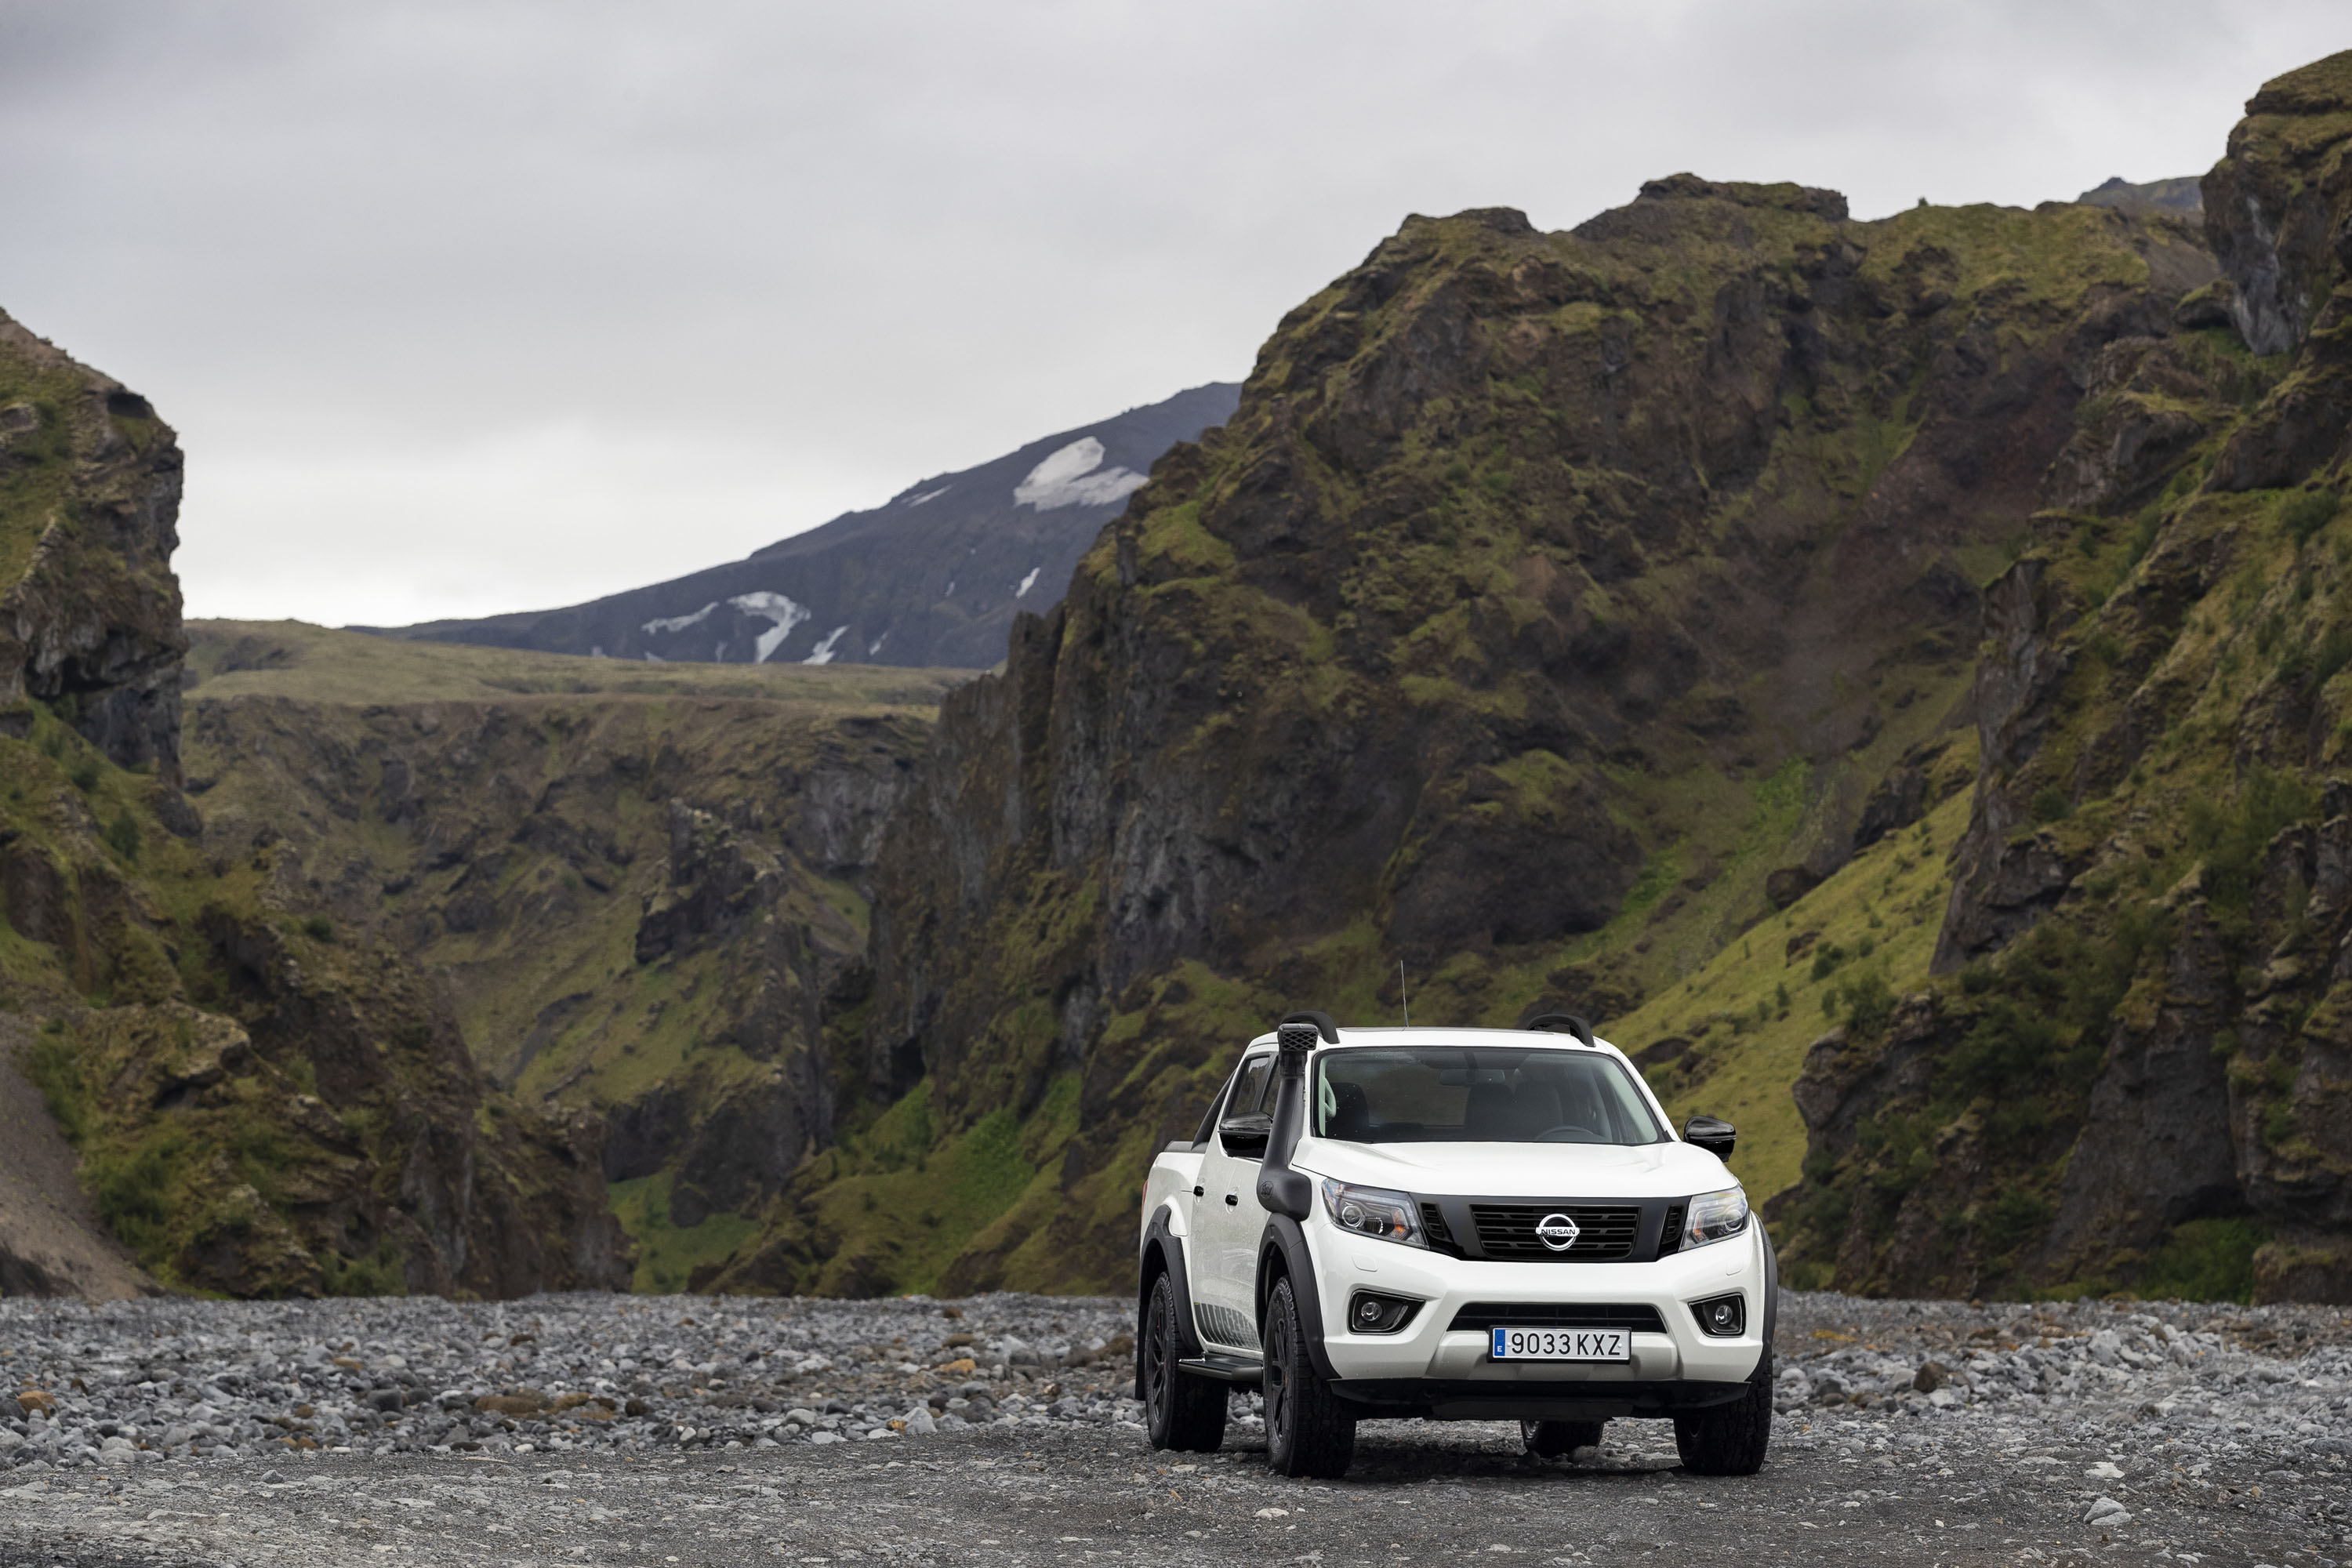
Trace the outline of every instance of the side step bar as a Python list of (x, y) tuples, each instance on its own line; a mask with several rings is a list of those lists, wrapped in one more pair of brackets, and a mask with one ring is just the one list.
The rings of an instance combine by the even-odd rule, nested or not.
[(1229, 1384), (1255, 1386), (1262, 1382), (1262, 1365), (1261, 1362), (1212, 1352), (1200, 1357), (1179, 1360), (1179, 1369), (1192, 1375)]

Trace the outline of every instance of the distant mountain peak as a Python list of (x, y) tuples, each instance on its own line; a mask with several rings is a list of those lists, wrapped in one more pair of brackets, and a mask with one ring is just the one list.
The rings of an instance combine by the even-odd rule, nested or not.
[(2200, 176), (2188, 175), (2135, 184), (2115, 175), (2074, 198), (2078, 204), (2114, 206), (2150, 206), (2190, 216), (2201, 215)]
[(857, 663), (985, 668), (1002, 659), (1013, 615), (1048, 609), (1063, 596), (1079, 559), (1170, 447), (1225, 422), (1239, 400), (1237, 384), (1210, 384), (1095, 424), (1049, 436), (976, 468), (921, 479), (881, 504), (763, 547), (744, 559), (576, 606), (384, 630), (394, 637), (652, 660), (742, 663)]

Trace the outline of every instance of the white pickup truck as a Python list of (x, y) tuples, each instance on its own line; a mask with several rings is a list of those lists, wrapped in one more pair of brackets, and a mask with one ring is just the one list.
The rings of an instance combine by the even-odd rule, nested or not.
[(1342, 1028), (1310, 1012), (1251, 1042), (1190, 1143), (1171, 1144), (1153, 1162), (1141, 1205), (1137, 1376), (1154, 1447), (1207, 1452), (1221, 1446), (1234, 1387), (1262, 1387), (1270, 1464), (1282, 1474), (1337, 1477), (1349, 1468), (1360, 1418), (1519, 1419), (1530, 1451), (1552, 1457), (1596, 1441), (1612, 1416), (1672, 1416), (1685, 1467), (1696, 1474), (1751, 1474), (1762, 1466), (1769, 1436), (1777, 1267), (1769, 1242), (1725, 1163), (1734, 1146), (1729, 1124), (1696, 1117), (1678, 1137), (1638, 1071), (1578, 1018), (1555, 1013), (1519, 1029)]

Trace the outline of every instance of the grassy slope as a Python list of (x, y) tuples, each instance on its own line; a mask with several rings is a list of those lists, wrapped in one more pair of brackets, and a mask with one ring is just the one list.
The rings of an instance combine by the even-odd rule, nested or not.
[(1964, 791), (1947, 800), (1916, 826), (1880, 840), (1802, 899), (1726, 943), (1694, 973), (1607, 1027), (1620, 1047), (1639, 1051), (1676, 1037), (1691, 1041), (1689, 1052), (1648, 1067), (1648, 1076), (1677, 1120), (1706, 1113), (1733, 1121), (1740, 1131), (1734, 1168), (1759, 1204), (1796, 1184), (1801, 1173), (1807, 1134), (1790, 1095), (1811, 1044), (1839, 1020), (1849, 987), (1868, 974), (1899, 994), (1924, 984), (1950, 890), (1948, 854), (1967, 824), (1968, 796)]
[(323, 628), (298, 621), (254, 622), (188, 621), (192, 645), (188, 664), (205, 700), (261, 695), (341, 705), (496, 700), (530, 695), (724, 699), (783, 703), (801, 709), (875, 711), (910, 709), (929, 712), (945, 691), (971, 677), (971, 671), (908, 669), (860, 665), (742, 666), (635, 662), (388, 638)]

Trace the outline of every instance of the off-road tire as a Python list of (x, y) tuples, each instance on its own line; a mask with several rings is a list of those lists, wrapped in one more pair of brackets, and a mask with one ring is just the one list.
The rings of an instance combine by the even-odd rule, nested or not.
[(1331, 1392), (1312, 1363), (1292, 1283), (1286, 1276), (1277, 1281), (1267, 1302), (1264, 1332), (1264, 1403), (1270, 1468), (1279, 1475), (1335, 1479), (1343, 1476), (1353, 1459), (1356, 1417)]
[(1148, 1439), (1155, 1449), (1208, 1453), (1220, 1448), (1227, 1422), (1228, 1385), (1183, 1372), (1178, 1363), (1182, 1336), (1177, 1321), (1175, 1291), (1167, 1274), (1157, 1276), (1146, 1309), (1143, 1340), (1139, 1351), (1140, 1391), (1145, 1407)]
[(1563, 1458), (1578, 1447), (1596, 1447), (1601, 1443), (1607, 1424), (1605, 1420), (1522, 1420), (1521, 1425), (1526, 1452), (1541, 1458)]
[(1772, 1420), (1772, 1353), (1768, 1346), (1738, 1399), (1675, 1416), (1676, 1445), (1685, 1468), (1691, 1474), (1715, 1476), (1752, 1475), (1762, 1468), (1770, 1438)]

